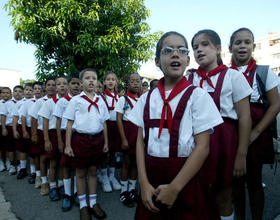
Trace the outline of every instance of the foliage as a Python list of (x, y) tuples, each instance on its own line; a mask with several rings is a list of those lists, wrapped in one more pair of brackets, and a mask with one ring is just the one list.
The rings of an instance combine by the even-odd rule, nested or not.
[(35, 81), (36, 80), (30, 79), (23, 80), (21, 77), (20, 79), (20, 85), (23, 86), (24, 86), (28, 83), (34, 83)]
[(113, 71), (119, 76), (130, 72), (134, 72), (138, 70), (140, 62), (144, 62), (152, 58), (154, 44), (158, 39), (160, 33), (150, 33), (150, 27), (145, 21), (150, 14), (144, 4), (144, 0), (9, 0), (5, 7), (12, 19), (11, 23), (15, 30), (15, 40), (35, 45), (36, 49), (35, 56), (37, 60), (37, 79), (42, 80), (52, 75), (54, 76), (76, 72), (88, 67), (91, 67), (97, 70), (100, 76), (107, 71)]

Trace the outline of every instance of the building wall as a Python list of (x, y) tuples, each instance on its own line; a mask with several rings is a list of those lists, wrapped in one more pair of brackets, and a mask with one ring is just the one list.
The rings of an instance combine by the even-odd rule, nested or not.
[(0, 87), (8, 87), (12, 89), (13, 89), (13, 87), (20, 84), (20, 71), (16, 70), (6, 69), (0, 69)]

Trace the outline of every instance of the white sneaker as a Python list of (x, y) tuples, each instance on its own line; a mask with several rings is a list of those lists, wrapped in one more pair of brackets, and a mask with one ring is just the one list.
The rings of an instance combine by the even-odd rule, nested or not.
[(103, 176), (102, 186), (102, 190), (105, 192), (112, 192), (112, 188), (108, 177), (106, 175), (104, 178)]
[(41, 177), (40, 176), (36, 176), (35, 181), (34, 187), (36, 188), (40, 188), (42, 183), (41, 181)]
[(10, 164), (11, 166), (10, 162), (11, 161), (6, 159), (6, 169), (9, 170), (10, 168)]
[(11, 175), (15, 175), (16, 174), (16, 170), (15, 166), (11, 165), (10, 164), (9, 174)]
[(121, 188), (121, 186), (117, 179), (116, 180), (115, 176), (111, 177), (110, 176), (110, 181), (112, 185), (114, 190), (120, 190)]
[(0, 172), (3, 172), (5, 170), (5, 166), (3, 161), (1, 159), (0, 164)]

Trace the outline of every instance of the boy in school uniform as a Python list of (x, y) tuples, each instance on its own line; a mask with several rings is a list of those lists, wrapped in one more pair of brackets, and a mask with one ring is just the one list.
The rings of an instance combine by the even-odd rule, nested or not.
[(42, 107), (38, 113), (39, 116), (43, 117), (43, 124), (44, 144), (44, 148), (45, 152), (44, 156), (46, 160), (49, 160), (49, 181), (50, 179), (49, 188), (50, 186), (49, 192), (49, 196), (51, 201), (56, 201), (60, 199), (60, 196), (64, 195), (63, 181), (61, 177), (61, 172), (58, 172), (59, 177), (58, 178), (58, 186), (56, 180), (56, 176), (58, 168), (59, 154), (57, 141), (56, 128), (56, 118), (53, 114), (54, 109), (56, 104), (59, 99), (65, 96), (68, 90), (67, 82), (66, 77), (62, 76), (63, 77), (58, 77), (55, 81), (57, 93), (53, 95), (50, 99), (43, 103)]
[[(65, 137), (65, 133), (67, 125), (67, 121), (66, 119), (62, 117), (65, 110), (67, 106), (72, 98), (80, 93), (81, 82), (78, 74), (72, 74), (68, 79), (68, 85), (69, 93), (63, 98), (59, 99), (55, 107), (53, 114), (57, 119), (56, 122), (56, 129), (57, 133), (58, 145), (59, 152), (63, 154), (60, 161), (60, 166), (62, 167), (63, 173), (63, 179), (65, 195), (64, 195), (62, 207), (62, 211), (68, 211), (71, 209), (74, 198), (72, 197), (71, 188), (71, 166), (70, 161), (68, 156), (64, 155)], [(77, 190), (76, 189), (76, 176), (74, 176), (74, 194), (76, 195)]]
[(16, 173), (15, 149), (16, 145), (15, 139), (13, 137), (13, 128), (12, 130), (13, 117), (12, 113), (13, 113), (16, 103), (22, 99), (23, 95), (23, 87), (19, 85), (13, 88), (13, 98), (8, 101), (4, 104), (2, 109), (0, 113), (1, 114), (2, 126), (2, 136), (5, 137), (5, 144), (9, 153), (9, 160), (11, 164), (9, 168), (9, 174), (11, 175), (15, 175)]

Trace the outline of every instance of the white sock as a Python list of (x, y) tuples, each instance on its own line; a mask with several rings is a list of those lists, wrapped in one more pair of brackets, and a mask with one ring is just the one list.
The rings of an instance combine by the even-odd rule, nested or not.
[(40, 177), (41, 175), (41, 174), (40, 170), (38, 170), (40, 171), (36, 170), (36, 178), (37, 176)]
[(128, 180), (129, 184), (129, 187), (128, 185), (129, 189), (128, 191), (130, 192), (131, 190), (135, 190), (136, 186), (136, 180), (132, 180), (130, 179)]
[(25, 160), (20, 160), (20, 168), (22, 169), (26, 169), (26, 165), (27, 161)]
[(109, 170), (109, 179), (113, 179), (115, 176), (115, 168), (114, 167), (110, 167)]
[(36, 171), (35, 165), (33, 164), (31, 164), (30, 167), (31, 174), (35, 173)]
[(76, 180), (76, 176), (74, 176), (74, 194), (77, 193), (77, 189)]
[(91, 208), (96, 204), (97, 194), (90, 194), (89, 197), (90, 204), (90, 208)]
[(104, 176), (102, 177), (107, 176), (107, 168), (103, 168), (105, 169), (101, 169), (101, 175)]
[(48, 168), (47, 170), (47, 176), (49, 176), (49, 174), (50, 170)]
[(122, 193), (128, 190), (128, 181), (121, 181), (123, 180), (120, 181), (121, 185), (121, 193)]
[(41, 178), (42, 182), (42, 184), (47, 183), (47, 177), (46, 176), (42, 176)]
[(229, 216), (220, 216), (221, 218), (221, 220), (234, 220), (234, 213), (233, 213)]
[(50, 182), (50, 189), (56, 188), (57, 186), (56, 182)]
[(89, 206), (87, 205), (86, 196), (85, 194), (84, 194), (85, 195), (78, 196), (79, 200), (80, 208), (81, 210), (84, 206), (85, 207)]
[(71, 196), (71, 178), (67, 179), (63, 179), (65, 193), (66, 195)]
[(58, 181), (58, 187), (60, 187), (64, 185), (64, 183), (63, 179), (61, 180), (60, 178)]

